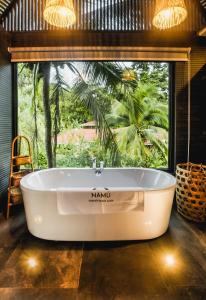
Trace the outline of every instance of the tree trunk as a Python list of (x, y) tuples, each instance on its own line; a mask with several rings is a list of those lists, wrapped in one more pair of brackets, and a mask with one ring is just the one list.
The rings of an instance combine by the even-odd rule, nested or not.
[(60, 102), (59, 104), (60, 98), (60, 91), (62, 87), (61, 86), (61, 81), (59, 72), (58, 68), (58, 64), (54, 63), (54, 67), (56, 71), (57, 86), (55, 88), (54, 98), (53, 101), (55, 105), (54, 117), (54, 121), (53, 140), (53, 166), (56, 167), (56, 161), (57, 143), (57, 135), (59, 134), (60, 130)]
[(60, 115), (59, 98), (59, 90), (57, 89), (55, 97), (55, 108), (54, 125), (54, 137), (53, 154), (53, 164), (55, 168), (56, 166), (56, 158), (57, 142), (57, 135), (59, 134), (60, 130), (59, 131), (60, 119)]
[(53, 167), (53, 162), (52, 143), (52, 127), (51, 114), (50, 103), (49, 92), (50, 72), (50, 63), (48, 62), (41, 64), (41, 71), (43, 78), (43, 87), (42, 94), (44, 110), (45, 126), (45, 144), (47, 157), (48, 167), (51, 168)]

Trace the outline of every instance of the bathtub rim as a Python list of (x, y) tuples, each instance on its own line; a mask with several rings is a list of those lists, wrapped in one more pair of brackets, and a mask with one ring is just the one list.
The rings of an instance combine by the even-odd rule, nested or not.
[[(46, 192), (56, 192), (60, 191), (83, 192), (81, 193), (90, 192), (107, 192), (104, 188), (99, 188), (95, 190), (92, 190), (93, 187), (87, 188), (83, 187), (79, 187), (71, 188), (72, 187), (64, 188), (38, 188), (30, 186), (27, 181), (29, 177), (34, 175), (36, 173), (40, 173), (51, 172), (55, 170), (92, 170), (92, 168), (79, 168), (70, 167), (66, 168), (50, 168), (36, 171), (28, 174), (21, 179), (20, 184), (21, 189), (25, 191)], [(171, 183), (162, 187), (155, 187), (157, 188), (149, 187), (143, 187), (145, 188), (137, 187), (110, 187), (108, 191), (108, 192), (141, 192), (159, 191), (171, 189), (176, 187), (176, 178), (171, 174), (161, 170), (150, 168), (143, 168), (133, 167), (123, 168), (117, 167), (119, 168), (105, 168), (105, 170), (141, 170), (152, 171), (156, 173), (160, 173), (164, 175), (165, 176), (169, 176), (171, 180)]]

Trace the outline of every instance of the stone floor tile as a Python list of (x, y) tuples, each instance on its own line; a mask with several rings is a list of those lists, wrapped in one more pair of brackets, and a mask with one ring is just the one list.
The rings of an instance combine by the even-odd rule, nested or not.
[(65, 299), (72, 300), (76, 300), (77, 296), (77, 291), (74, 289), (66, 289), (48, 288), (38, 289), (40, 288), (33, 289), (35, 288), (25, 288), (27, 289), (19, 288), (11, 288), (1, 289), (0, 287), (0, 300), (67, 300)]
[(80, 270), (82, 262), (82, 256), (83, 252), (82, 248), (82, 244), (68, 243), (49, 242), (32, 237), (31, 237), (22, 241), (13, 252), (3, 268), (0, 272), (0, 287), (10, 288), (8, 287), (17, 288), (78, 288), (79, 282)]

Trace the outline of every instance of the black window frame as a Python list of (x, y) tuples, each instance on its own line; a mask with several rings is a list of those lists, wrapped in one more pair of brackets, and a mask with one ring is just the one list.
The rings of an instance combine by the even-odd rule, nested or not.
[[(155, 168), (157, 169), (165, 171), (174, 174), (175, 170), (175, 159), (176, 145), (176, 141), (175, 136), (176, 138), (175, 121), (176, 108), (175, 101), (175, 62), (167, 61), (150, 61), (142, 60), (142, 62), (157, 62), (168, 63), (169, 75), (169, 82), (168, 88), (169, 88), (168, 111), (169, 124), (168, 137), (168, 167), (166, 168)], [(18, 133), (18, 63), (12, 63), (13, 69), (13, 77), (12, 75), (13, 83), (13, 90), (15, 91), (13, 94), (13, 114), (12, 112), (13, 120), (12, 124), (13, 132), (13, 137), (14, 137), (19, 134)], [(126, 61), (136, 61), (134, 60), (123, 60)]]

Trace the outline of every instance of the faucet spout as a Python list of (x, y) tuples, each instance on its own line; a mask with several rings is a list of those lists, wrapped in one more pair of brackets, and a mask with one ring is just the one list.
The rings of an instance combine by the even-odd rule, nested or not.
[(95, 157), (91, 159), (92, 163), (92, 168), (97, 176), (101, 175), (104, 169), (104, 162), (102, 161), (100, 161), (100, 165), (98, 169), (97, 166), (96, 159)]
[(92, 169), (96, 171), (96, 158), (94, 158), (96, 157), (92, 158)]
[(104, 161), (100, 161), (100, 171), (103, 172), (104, 168)]

